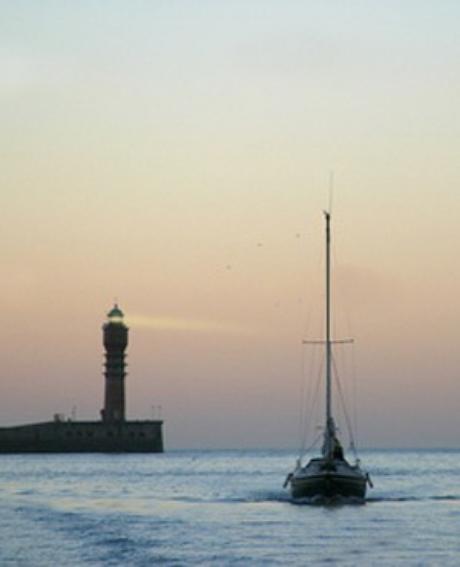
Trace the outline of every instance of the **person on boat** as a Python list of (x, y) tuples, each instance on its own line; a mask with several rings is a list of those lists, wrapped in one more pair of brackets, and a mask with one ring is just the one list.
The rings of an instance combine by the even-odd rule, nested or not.
[(334, 435), (333, 442), (333, 450), (332, 455), (333, 453), (333, 458), (339, 460), (344, 460), (344, 454), (343, 449), (338, 439)]

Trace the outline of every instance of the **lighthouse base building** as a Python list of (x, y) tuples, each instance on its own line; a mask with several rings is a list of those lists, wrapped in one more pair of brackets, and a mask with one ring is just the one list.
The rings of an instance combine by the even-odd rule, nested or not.
[(162, 421), (147, 420), (143, 421), (128, 421), (115, 425), (111, 425), (98, 421), (55, 421), (0, 428), (0, 453), (44, 453), (93, 452), (117, 452), (148, 453), (163, 452)]
[(0, 453), (57, 453), (80, 452), (116, 452), (149, 453), (163, 452), (162, 420), (125, 420), (125, 352), (128, 342), (128, 327), (124, 324), (122, 312), (116, 304), (108, 314), (108, 319), (103, 328), (105, 355), (105, 390), (104, 403), (100, 421), (77, 421), (63, 418), (60, 414), (55, 414), (53, 421), (0, 428)]

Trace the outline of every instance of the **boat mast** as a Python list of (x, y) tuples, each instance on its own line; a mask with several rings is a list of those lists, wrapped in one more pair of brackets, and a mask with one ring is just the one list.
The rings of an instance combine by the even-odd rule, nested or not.
[(330, 213), (325, 211), (326, 227), (326, 421), (328, 425), (332, 416), (331, 415), (331, 337), (330, 310), (331, 306), (330, 297)]
[(335, 435), (335, 424), (332, 415), (332, 390), (331, 392), (332, 354), (331, 325), (331, 267), (330, 254), (331, 242), (330, 223), (331, 215), (329, 211), (324, 211), (326, 223), (326, 419), (325, 442), (325, 454), (330, 456), (332, 448), (332, 440)]

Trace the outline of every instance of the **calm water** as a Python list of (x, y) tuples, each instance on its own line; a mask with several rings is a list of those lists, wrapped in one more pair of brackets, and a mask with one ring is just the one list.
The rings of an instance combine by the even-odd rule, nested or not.
[(193, 451), (144, 456), (130, 455), (0, 456), (0, 565), (117, 565), (130, 566), (157, 565), (314, 565), (322, 563), (348, 565), (460, 565), (460, 451), (363, 451), (361, 457), (375, 484), (365, 505), (345, 505), (328, 507), (292, 504), (281, 485), (294, 460), (294, 454), (284, 451), (248, 452)]

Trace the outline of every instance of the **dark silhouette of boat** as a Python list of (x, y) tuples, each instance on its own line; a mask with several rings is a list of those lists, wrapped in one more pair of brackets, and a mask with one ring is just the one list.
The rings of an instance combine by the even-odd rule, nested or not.
[(367, 484), (372, 485), (369, 475), (360, 468), (359, 459), (355, 464), (351, 464), (346, 460), (342, 446), (337, 436), (337, 428), (332, 413), (331, 397), (332, 359), (332, 344), (338, 342), (350, 342), (346, 340), (337, 341), (331, 340), (331, 314), (330, 289), (331, 278), (330, 245), (331, 240), (330, 229), (331, 214), (325, 211), (326, 229), (326, 336), (324, 341), (303, 341), (307, 343), (324, 343), (326, 352), (326, 374), (325, 378), (326, 398), (324, 437), (321, 457), (313, 458), (304, 466), (298, 458), (294, 471), (288, 474), (284, 486), (289, 485), (292, 497), (296, 499), (304, 498), (315, 499), (353, 498), (364, 500), (366, 493)]

